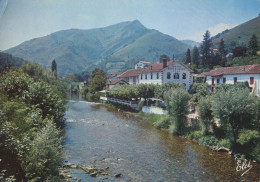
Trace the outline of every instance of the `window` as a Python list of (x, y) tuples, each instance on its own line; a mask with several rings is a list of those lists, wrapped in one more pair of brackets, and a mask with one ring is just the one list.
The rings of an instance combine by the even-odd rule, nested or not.
[(143, 78), (143, 74), (141, 74), (141, 81)]
[(145, 74), (145, 79), (147, 79), (147, 74)]
[(223, 83), (226, 83), (226, 78), (223, 78)]
[(217, 79), (217, 84), (221, 83), (220, 82), (220, 79), (218, 77)]
[(153, 73), (151, 73), (151, 79), (153, 79)]
[(237, 77), (234, 77), (234, 84), (237, 83)]
[(254, 77), (250, 77), (250, 84), (254, 84)]
[(212, 85), (214, 85), (214, 78), (212, 78)]
[(167, 79), (170, 79), (171, 77), (171, 73), (169, 71), (167, 74)]
[(183, 73), (182, 75), (182, 79), (186, 79), (186, 73)]
[(157, 71), (157, 79), (159, 79), (159, 73)]
[(179, 73), (175, 73), (174, 75), (174, 79), (179, 79)]
[(186, 88), (186, 83), (184, 83), (183, 84)]

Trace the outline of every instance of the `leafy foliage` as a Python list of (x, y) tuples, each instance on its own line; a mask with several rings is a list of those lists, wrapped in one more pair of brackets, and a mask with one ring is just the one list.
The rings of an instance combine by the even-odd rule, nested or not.
[(199, 117), (203, 127), (203, 133), (206, 134), (209, 132), (209, 126), (213, 124), (213, 116), (212, 105), (212, 101), (211, 97), (207, 96), (199, 100), (198, 107), (198, 111)]
[(38, 132), (33, 140), (30, 145), (30, 149), (28, 153), (25, 154), (25, 159), (23, 163), (23, 167), (25, 170), (26, 174), (26, 178), (33, 181), (45, 181), (49, 178), (53, 176), (57, 176), (58, 174), (58, 170), (57, 170), (59, 165), (62, 160), (60, 150), (61, 152), (62, 147), (61, 143), (62, 139), (59, 137), (60, 133), (53, 124), (52, 121), (47, 121), (46, 126), (44, 127)]
[[(61, 92), (56, 86), (49, 84), (45, 81), (45, 76), (42, 81), (39, 75), (34, 73), (47, 73), (43, 71), (37, 72), (41, 69), (37, 66), (28, 62), (28, 67), (24, 65), (27, 70), (34, 77), (32, 78), (20, 69), (13, 69), (7, 72), (1, 73), (0, 77), (2, 81), (0, 84), (0, 148), (1, 151), (0, 156), (4, 165), (0, 165), (0, 170), (7, 169), (5, 176), (11, 176), (4, 180), (11, 180), (15, 178), (19, 181), (47, 181), (50, 179), (55, 179), (59, 180), (58, 173), (58, 166), (61, 161), (61, 139), (59, 136), (60, 131), (56, 127), (61, 127), (64, 123), (65, 101)], [(0, 174), (0, 179), (3, 178)]]
[(186, 119), (186, 115), (188, 111), (188, 99), (189, 101), (190, 97), (186, 89), (181, 88), (177, 88), (175, 89), (171, 89), (164, 94), (164, 99), (167, 110), (170, 116), (173, 117), (173, 127), (171, 127), (173, 132), (173, 134), (182, 134), (184, 131)]
[(250, 126), (253, 120), (254, 116), (255, 99), (250, 93), (248, 89), (241, 89), (238, 87), (234, 86), (229, 89), (223, 89), (225, 88), (218, 89), (216, 93), (214, 95), (213, 110), (215, 115), (219, 117), (222, 124), (228, 124), (231, 126), (235, 144), (238, 137), (238, 133), (242, 128)]
[(211, 86), (206, 83), (193, 83), (191, 87), (190, 93), (192, 93), (192, 101), (196, 103), (202, 98), (211, 94), (210, 87)]
[(180, 87), (185, 89), (184, 85), (178, 83), (174, 83), (168, 82), (170, 83), (166, 83), (161, 85), (156, 88), (155, 93), (154, 93), (156, 98), (163, 100), (164, 98), (164, 93), (170, 90), (171, 89), (179, 88)]
[(258, 50), (259, 50), (258, 42), (257, 38), (255, 34), (253, 34), (249, 41), (248, 47), (248, 51), (249, 55), (255, 56), (256, 55)]

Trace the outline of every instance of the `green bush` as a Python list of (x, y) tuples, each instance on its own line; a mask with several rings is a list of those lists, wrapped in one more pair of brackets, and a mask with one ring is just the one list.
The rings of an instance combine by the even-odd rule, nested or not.
[(58, 167), (60, 164), (62, 160), (60, 150), (61, 152), (62, 146), (62, 139), (59, 137), (60, 133), (56, 128), (52, 121), (46, 121), (46, 126), (39, 131), (33, 140), (31, 144), (31, 147), (29, 151), (25, 156), (25, 160), (23, 162), (23, 169), (24, 167), (26, 173), (26, 177), (28, 180), (37, 181), (44, 181), (53, 176), (58, 176)]
[(196, 103), (202, 98), (211, 94), (210, 87), (211, 86), (206, 83), (193, 83), (191, 87), (190, 93), (192, 94), (192, 100), (195, 104)]
[(206, 136), (199, 138), (199, 140), (198, 141), (200, 145), (205, 145), (203, 146), (209, 145), (210, 146), (214, 146), (218, 145), (218, 140), (215, 136), (209, 135), (207, 136)]
[(254, 130), (250, 130), (247, 129), (243, 130), (242, 130), (239, 135), (237, 142), (242, 145), (246, 145), (248, 143), (252, 142), (253, 140), (260, 139), (260, 136), (259, 131)]
[(230, 149), (232, 145), (232, 141), (229, 139), (223, 139), (219, 141), (218, 145), (221, 146), (225, 147)]
[(251, 153), (252, 158), (259, 162), (260, 162), (260, 144), (258, 143), (253, 149)]
[(171, 117), (163, 117), (165, 118), (161, 118), (157, 121), (153, 123), (155, 124), (152, 124), (157, 128), (159, 128), (168, 129), (170, 125), (172, 122), (170, 118)]
[(188, 134), (188, 138), (198, 140), (204, 136), (204, 133), (201, 131), (193, 131)]

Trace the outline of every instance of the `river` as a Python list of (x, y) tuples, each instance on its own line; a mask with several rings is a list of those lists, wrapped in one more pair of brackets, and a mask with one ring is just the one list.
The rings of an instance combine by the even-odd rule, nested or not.
[[(233, 157), (225, 153), (211, 151), (207, 147), (201, 146), (184, 138), (172, 136), (166, 132), (157, 129), (133, 114), (114, 109), (110, 109), (101, 104), (85, 102), (86, 101), (71, 101), (68, 102), (68, 110), (66, 114), (65, 145), (64, 143), (65, 156), (67, 159), (66, 163), (74, 163), (88, 165), (103, 169), (108, 167), (111, 174), (106, 181), (186, 181), (260, 181), (260, 165), (250, 162), (254, 166), (242, 177), (242, 173), (236, 171), (236, 162)], [(71, 175), (81, 179), (83, 181), (103, 181), (100, 176), (92, 177), (79, 170), (70, 170)], [(121, 178), (114, 177), (118, 173), (122, 174)]]

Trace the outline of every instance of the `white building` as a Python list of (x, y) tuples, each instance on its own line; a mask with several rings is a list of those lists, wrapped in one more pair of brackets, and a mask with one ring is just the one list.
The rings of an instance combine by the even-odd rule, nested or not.
[(184, 84), (188, 90), (193, 82), (193, 77), (192, 73), (193, 71), (185, 65), (178, 61), (174, 61), (168, 62), (165, 58), (162, 63), (156, 63), (149, 66), (143, 69), (136, 69), (128, 70), (121, 74), (118, 78), (121, 79), (125, 80), (127, 83), (132, 84), (142, 84), (140, 83), (149, 84), (157, 84), (159, 85), (170, 82)]
[(133, 66), (135, 66), (135, 70), (136, 69), (144, 68), (151, 64), (151, 62), (144, 61), (140, 61), (138, 62)]
[(228, 84), (234, 84), (238, 82), (248, 82), (250, 90), (254, 93), (259, 95), (260, 93), (260, 64), (256, 65), (257, 64), (253, 65), (237, 66), (232, 67), (216, 68), (212, 70), (209, 72), (205, 72), (197, 76), (205, 76), (206, 78), (206, 82), (211, 85), (212, 90), (213, 92), (216, 85), (225, 83)]
[(130, 69), (132, 70), (128, 70), (122, 73), (122, 74), (118, 76), (118, 78), (123, 80), (130, 84), (138, 84), (139, 82), (139, 74), (145, 69)]
[(160, 85), (166, 83), (170, 83), (168, 82), (183, 84), (185, 85), (187, 90), (189, 89), (193, 82), (193, 79), (192, 70), (182, 63), (176, 60), (168, 62), (165, 58), (162, 63), (156, 63), (149, 66), (143, 70), (141, 74), (139, 74), (139, 83), (149, 83), (158, 84)]

